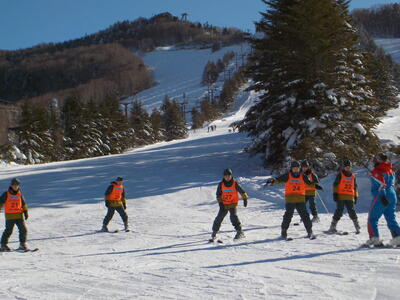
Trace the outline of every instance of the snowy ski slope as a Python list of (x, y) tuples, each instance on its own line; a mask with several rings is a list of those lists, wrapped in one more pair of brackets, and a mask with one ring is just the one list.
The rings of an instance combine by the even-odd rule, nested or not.
[[(330, 195), (333, 175), (321, 180), (325, 189), (321, 195), (328, 205), (329, 215), (318, 202), (322, 222), (313, 227), (318, 239), (311, 241), (306, 238), (303, 226), (291, 227), (288, 233), (295, 239), (290, 242), (278, 240), (283, 212), (282, 187), (261, 188), (268, 176), (268, 172), (262, 169), (257, 158), (249, 158), (242, 150), (249, 141), (244, 134), (228, 132), (230, 122), (242, 118), (245, 111), (257, 99), (256, 95), (242, 92), (235, 111), (215, 123), (218, 129), (210, 134), (205, 128), (192, 133), (188, 139), (153, 145), (112, 156), (31, 166), (5, 166), (0, 171), (1, 188), (5, 191), (11, 178), (17, 176), (22, 180), (22, 187), (30, 208), (30, 217), (27, 223), (29, 231), (29, 245), (41, 248), (37, 253), (0, 253), (1, 282), (0, 287), (0, 299), (245, 299), (397, 299), (399, 289), (400, 249), (357, 249), (358, 245), (367, 239), (366, 218), (370, 198), (368, 178), (363, 170), (356, 171), (362, 188), (358, 209), (363, 230), (360, 235), (328, 236), (320, 233), (328, 228), (334, 207)], [(233, 242), (234, 231), (227, 217), (222, 226), (220, 235), (225, 242), (222, 246), (207, 243), (212, 223), (218, 208), (215, 198), (216, 186), (225, 167), (231, 167), (236, 177), (250, 196), (249, 205), (245, 210), (240, 202), (239, 214), (246, 236), (243, 241)], [(110, 181), (117, 176), (124, 176), (128, 199), (128, 213), (133, 232), (97, 233), (106, 211), (103, 202), (103, 194)], [(343, 230), (353, 231), (351, 222), (346, 215), (337, 227)], [(123, 227), (116, 214), (109, 227), (113, 229)], [(15, 231), (9, 244), (13, 249), (19, 245)], [(389, 232), (382, 227), (382, 237), (389, 240)], [(3, 230), (4, 216), (0, 216), (0, 225)]]
[[(173, 47), (160, 47), (155, 51), (145, 54), (142, 58), (145, 64), (150, 67), (154, 75), (154, 79), (158, 83), (156, 86), (124, 100), (121, 102), (129, 103), (135, 100), (140, 100), (149, 112), (155, 107), (160, 107), (166, 94), (171, 99), (176, 99), (182, 103), (183, 94), (185, 93), (189, 104), (186, 110), (189, 111), (203, 96), (207, 94), (207, 87), (201, 84), (203, 70), (208, 61), (212, 61), (216, 63), (218, 59), (222, 59), (225, 53), (232, 51), (236, 53), (238, 57), (233, 60), (228, 68), (229, 71), (232, 75), (236, 67), (241, 65), (243, 61), (241, 55), (247, 53), (249, 48), (247, 44), (242, 44), (223, 48), (213, 53), (210, 49), (176, 49)], [(229, 76), (228, 71), (224, 74), (221, 74), (220, 79), (213, 86), (216, 90), (216, 96), (222, 87), (224, 78)]]

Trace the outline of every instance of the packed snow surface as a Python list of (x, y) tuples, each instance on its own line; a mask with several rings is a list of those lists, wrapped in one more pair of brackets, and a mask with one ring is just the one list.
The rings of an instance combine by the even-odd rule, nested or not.
[[(30, 208), (30, 216), (27, 222), (30, 247), (38, 247), (40, 251), (32, 253), (0, 253), (1, 282), (0, 287), (0, 299), (267, 299), (398, 299), (400, 279), (400, 249), (358, 249), (359, 245), (367, 239), (366, 220), (371, 197), (369, 193), (369, 180), (364, 169), (356, 170), (361, 193), (357, 207), (363, 233), (355, 236), (352, 223), (345, 214), (337, 229), (350, 231), (348, 236), (326, 235), (321, 232), (328, 229), (334, 208), (331, 196), (334, 174), (322, 179), (323, 191), (319, 194), (327, 206), (329, 213), (324, 210), (320, 200), (317, 200), (321, 221), (313, 227), (317, 240), (308, 240), (303, 225), (290, 227), (289, 234), (295, 240), (287, 242), (278, 239), (284, 209), (283, 186), (262, 188), (270, 173), (261, 167), (258, 157), (251, 158), (241, 150), (250, 142), (244, 134), (231, 131), (229, 124), (241, 118), (258, 97), (254, 93), (241, 92), (233, 111), (214, 123), (218, 128), (209, 134), (206, 128), (192, 132), (188, 139), (156, 144), (113, 156), (28, 166), (2, 166), (0, 173), (1, 188), (5, 191), (11, 178), (20, 177), (23, 192)], [(208, 244), (211, 227), (218, 210), (214, 193), (226, 167), (232, 168), (236, 178), (249, 195), (249, 204), (246, 209), (240, 201), (238, 212), (247, 238), (233, 243), (234, 231), (227, 215), (219, 233), (225, 244)], [(116, 213), (108, 228), (121, 230), (117, 233), (99, 233), (106, 210), (103, 199), (105, 189), (116, 176), (122, 176), (127, 193), (127, 211), (132, 232), (123, 232), (120, 216)], [(18, 236), (16, 228), (8, 246), (18, 248)], [(381, 220), (382, 238), (387, 241), (391, 236)], [(295, 214), (293, 221), (298, 223), (299, 217)], [(5, 223), (1, 214), (0, 225)]]

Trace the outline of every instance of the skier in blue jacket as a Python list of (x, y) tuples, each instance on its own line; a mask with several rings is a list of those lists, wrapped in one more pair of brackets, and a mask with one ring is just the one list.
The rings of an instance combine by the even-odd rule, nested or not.
[(379, 239), (378, 222), (381, 216), (384, 215), (387, 225), (391, 232), (393, 238), (390, 243), (395, 246), (400, 246), (400, 227), (396, 219), (395, 211), (396, 209), (397, 198), (394, 187), (395, 181), (395, 173), (393, 172), (392, 165), (388, 160), (387, 156), (383, 153), (378, 153), (375, 157), (375, 167), (371, 173), (371, 190), (373, 198), (369, 212), (368, 221), (368, 231), (370, 239), (365, 244), (377, 246), (382, 245), (382, 241)]

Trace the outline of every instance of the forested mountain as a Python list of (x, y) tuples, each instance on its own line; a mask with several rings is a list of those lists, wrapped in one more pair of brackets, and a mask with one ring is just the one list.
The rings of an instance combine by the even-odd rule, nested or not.
[(131, 51), (150, 51), (159, 46), (168, 45), (206, 47), (217, 49), (223, 46), (243, 41), (244, 33), (238, 29), (214, 27), (207, 24), (194, 23), (180, 19), (168, 13), (163, 13), (149, 19), (141, 18), (134, 21), (127, 21), (119, 22), (100, 32), (77, 39), (60, 43), (43, 44), (27, 49), (12, 51), (0, 51), (0, 98), (10, 101), (15, 101), (34, 98), (39, 101), (48, 100), (54, 98), (64, 98), (72, 93), (76, 93), (86, 101), (92, 100), (100, 101), (107, 97), (113, 97), (120, 98), (135, 94), (150, 87), (153, 83), (149, 72), (140, 58), (134, 55)]
[(391, 4), (380, 5), (369, 9), (357, 9), (352, 12), (353, 19), (360, 23), (367, 31), (372, 37), (387, 38), (400, 38), (400, 3), (393, 3)]

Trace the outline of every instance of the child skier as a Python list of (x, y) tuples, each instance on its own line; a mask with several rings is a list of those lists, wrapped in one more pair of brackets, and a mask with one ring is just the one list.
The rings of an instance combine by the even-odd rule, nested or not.
[(400, 246), (400, 227), (396, 220), (396, 216), (395, 212), (397, 199), (394, 188), (395, 178), (391, 163), (387, 161), (387, 156), (383, 153), (378, 153), (375, 157), (375, 167), (371, 173), (371, 191), (374, 198), (371, 205), (368, 218), (368, 231), (370, 239), (365, 243), (368, 245), (381, 246), (383, 242), (379, 239), (378, 222), (383, 213), (387, 223), (387, 225), (391, 232), (393, 238), (390, 243), (394, 246)]
[(102, 231), (108, 232), (108, 224), (113, 216), (115, 211), (118, 212), (124, 224), (124, 230), (129, 232), (128, 221), (128, 217), (126, 213), (126, 199), (125, 190), (123, 186), (123, 177), (118, 177), (115, 181), (114, 180), (107, 189), (105, 193), (105, 205), (108, 209), (107, 213), (103, 221)]
[(357, 215), (355, 211), (355, 204), (357, 203), (358, 195), (356, 178), (352, 171), (352, 163), (348, 160), (344, 160), (342, 168), (338, 174), (333, 184), (333, 199), (336, 203), (336, 209), (334, 214), (332, 220), (328, 233), (336, 233), (337, 231), (336, 227), (338, 222), (343, 215), (343, 212), (345, 205), (346, 207), (350, 218), (353, 222), (356, 230), (356, 234), (360, 234), (360, 227)]
[(281, 238), (287, 239), (287, 232), (295, 209), (297, 210), (306, 229), (309, 238), (314, 239), (316, 238), (312, 230), (312, 223), (306, 208), (306, 187), (312, 187), (316, 182), (310, 181), (308, 177), (300, 172), (300, 163), (297, 161), (292, 161), (289, 172), (276, 178), (269, 178), (266, 183), (268, 185), (285, 184), (285, 209), (286, 209), (281, 226)]
[(239, 192), (244, 202), (244, 207), (247, 207), (247, 203), (248, 197), (246, 193), (243, 189), (238, 182), (233, 179), (233, 174), (231, 169), (225, 169), (223, 173), (223, 180), (219, 183), (216, 194), (217, 200), (219, 204), (219, 211), (213, 223), (212, 230), (212, 235), (210, 241), (214, 241), (218, 232), (220, 228), (221, 224), (228, 212), (230, 213), (230, 219), (232, 224), (236, 230), (236, 234), (234, 239), (239, 239), (244, 237), (241, 224), (237, 215), (237, 209), (239, 197)]
[(314, 182), (316, 183), (311, 186), (307, 186), (306, 184), (306, 192), (305, 199), (306, 203), (308, 202), (311, 213), (313, 216), (311, 222), (316, 223), (320, 221), (318, 216), (318, 212), (316, 206), (315, 200), (316, 194), (316, 190), (322, 190), (322, 188), (319, 184), (319, 181), (317, 175), (313, 173), (307, 160), (303, 160), (301, 163), (301, 167), (303, 174), (305, 174), (308, 178), (310, 182)]
[(1, 238), (1, 246), (0, 251), (11, 251), (7, 244), (11, 235), (13, 231), (14, 225), (17, 225), (19, 232), (19, 240), (20, 244), (18, 250), (28, 250), (26, 245), (27, 235), (27, 229), (24, 220), (28, 220), (28, 208), (25, 202), (25, 200), (19, 188), (21, 182), (16, 178), (12, 178), (10, 186), (8, 191), (4, 192), (0, 198), (0, 210), (4, 204), (4, 207), (6, 224), (5, 225), (5, 229)]

